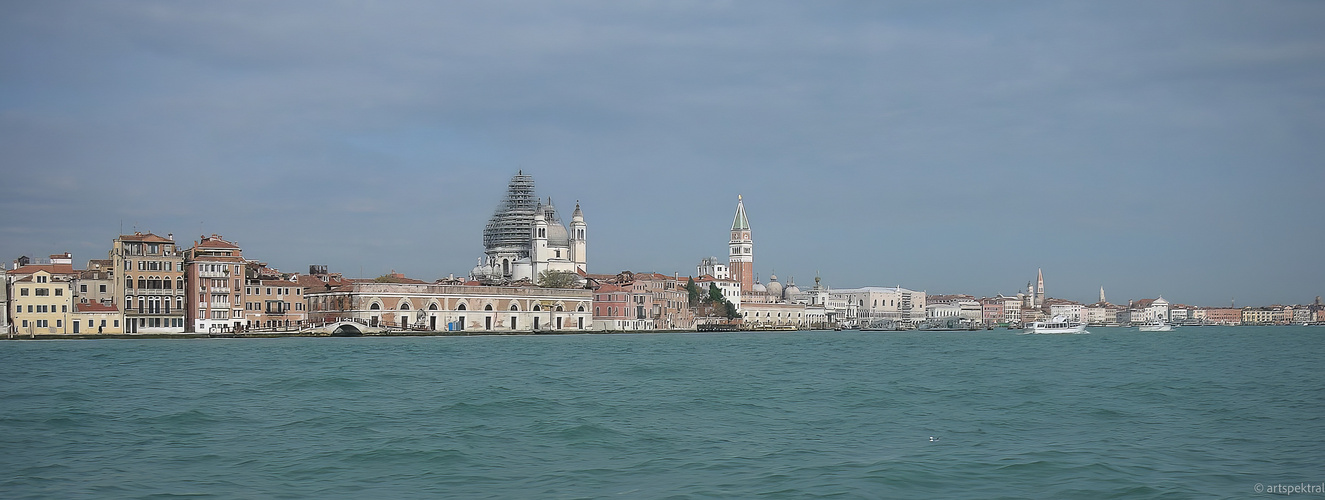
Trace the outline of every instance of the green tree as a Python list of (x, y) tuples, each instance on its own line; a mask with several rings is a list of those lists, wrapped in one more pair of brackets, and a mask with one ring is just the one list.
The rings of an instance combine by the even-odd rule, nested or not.
[(691, 307), (695, 307), (699, 304), (700, 298), (700, 294), (697, 286), (692, 278), (689, 278), (686, 288), (688, 295), (688, 302)]
[(556, 271), (550, 270), (541, 272), (537, 281), (537, 285), (544, 288), (562, 288), (566, 289), (579, 287), (579, 279), (576, 273), (568, 271)]
[(726, 302), (726, 299), (719, 288), (717, 287), (716, 283), (710, 283), (708, 291), (708, 301), (719, 304)]

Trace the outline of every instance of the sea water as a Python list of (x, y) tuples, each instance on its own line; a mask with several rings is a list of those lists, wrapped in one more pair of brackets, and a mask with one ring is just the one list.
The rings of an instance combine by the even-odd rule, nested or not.
[(1019, 335), (1007, 330), (968, 332), (808, 332), (611, 335), (60, 341), (0, 341), (0, 498), (750, 498), (928, 498), (1257, 497), (1268, 487), (1325, 483), (1325, 327), (1201, 327), (1162, 334), (1096, 327), (1087, 335)]

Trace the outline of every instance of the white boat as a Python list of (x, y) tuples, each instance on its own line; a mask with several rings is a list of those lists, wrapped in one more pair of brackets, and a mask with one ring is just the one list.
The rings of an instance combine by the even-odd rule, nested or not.
[(1088, 333), (1085, 329), (1085, 323), (1069, 321), (1065, 316), (1056, 316), (1050, 321), (1032, 322), (1024, 327), (1023, 333), (1028, 334), (1075, 334)]
[(1139, 325), (1139, 331), (1144, 332), (1168, 332), (1173, 330), (1173, 326), (1161, 319)]

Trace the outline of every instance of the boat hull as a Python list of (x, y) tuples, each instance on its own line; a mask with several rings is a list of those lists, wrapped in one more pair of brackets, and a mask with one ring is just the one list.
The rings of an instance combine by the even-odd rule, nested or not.
[(1024, 329), (1023, 333), (1028, 334), (1078, 334), (1087, 333), (1084, 323), (1079, 325), (1057, 326), (1051, 326), (1033, 325)]
[(1173, 330), (1173, 327), (1170, 325), (1143, 325), (1138, 327), (1140, 332), (1169, 332)]

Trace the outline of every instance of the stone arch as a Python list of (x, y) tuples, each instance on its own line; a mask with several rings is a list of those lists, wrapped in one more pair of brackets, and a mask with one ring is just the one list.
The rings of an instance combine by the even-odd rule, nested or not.
[(331, 336), (336, 337), (363, 336), (362, 331), (357, 327), (351, 324), (340, 324), (331, 334)]
[(518, 304), (513, 302), (508, 310), (513, 311), (518, 311), (520, 310)]
[(532, 310), (536, 312), (540, 311), (542, 310), (540, 305), (536, 304), (535, 303)]
[(467, 309), (467, 305), (463, 302), (457, 305), (457, 310), (460, 311), (466, 311)]
[(494, 310), (492, 304), (487, 304), (484, 306), (484, 310), (489, 312)]
[(431, 302), (428, 304), (427, 309), (431, 311), (435, 311), (439, 310), (439, 305), (435, 300)]
[(382, 308), (381, 303), (376, 300), (375, 300), (369, 305), (369, 310), (381, 310)]

